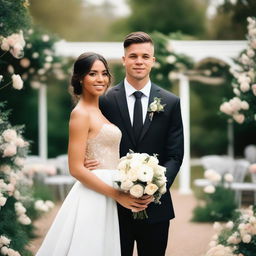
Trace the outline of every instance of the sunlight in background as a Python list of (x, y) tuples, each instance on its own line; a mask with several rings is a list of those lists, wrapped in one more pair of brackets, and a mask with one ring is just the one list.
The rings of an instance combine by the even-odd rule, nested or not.
[[(109, 0), (107, 1), (115, 6), (117, 16), (125, 16), (129, 14), (130, 14), (130, 10), (128, 6), (125, 2), (124, 0)], [(98, 5), (102, 4), (102, 3), (107, 0), (84, 0), (84, 2), (88, 2), (92, 4)]]

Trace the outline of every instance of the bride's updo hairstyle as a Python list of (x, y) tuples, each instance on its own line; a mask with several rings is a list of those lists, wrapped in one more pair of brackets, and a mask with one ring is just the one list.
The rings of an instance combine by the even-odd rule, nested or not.
[(84, 78), (90, 71), (95, 61), (97, 60), (101, 61), (104, 65), (106, 69), (108, 78), (109, 78), (109, 82), (108, 87), (110, 84), (111, 80), (111, 76), (107, 62), (104, 57), (99, 54), (92, 52), (85, 52), (78, 57), (74, 64), (72, 77), (71, 78), (71, 85), (74, 96), (78, 96), (82, 94), (83, 83), (82, 82)]

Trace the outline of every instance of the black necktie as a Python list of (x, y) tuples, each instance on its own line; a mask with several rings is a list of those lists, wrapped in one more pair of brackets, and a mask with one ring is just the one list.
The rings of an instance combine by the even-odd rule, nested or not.
[(137, 139), (138, 141), (143, 125), (143, 119), (141, 98), (143, 94), (142, 92), (138, 91), (137, 91), (132, 94), (135, 96), (134, 114), (133, 117), (133, 129), (136, 141)]

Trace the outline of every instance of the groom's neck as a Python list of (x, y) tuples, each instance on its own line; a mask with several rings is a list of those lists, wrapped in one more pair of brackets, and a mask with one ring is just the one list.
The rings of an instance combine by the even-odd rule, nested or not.
[(149, 81), (149, 78), (141, 80), (137, 80), (126, 77), (127, 80), (130, 85), (137, 90), (140, 90), (144, 88)]

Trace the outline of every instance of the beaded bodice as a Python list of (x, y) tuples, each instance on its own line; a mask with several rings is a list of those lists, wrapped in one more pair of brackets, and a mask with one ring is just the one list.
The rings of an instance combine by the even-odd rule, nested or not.
[(87, 143), (86, 154), (86, 159), (94, 159), (99, 161), (99, 167), (97, 168), (104, 169), (116, 169), (119, 159), (119, 148), (121, 137), (121, 132), (117, 127), (112, 124), (104, 123), (98, 134), (94, 138), (88, 139)]

